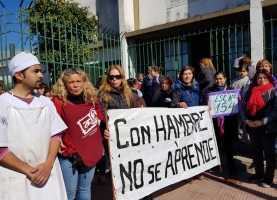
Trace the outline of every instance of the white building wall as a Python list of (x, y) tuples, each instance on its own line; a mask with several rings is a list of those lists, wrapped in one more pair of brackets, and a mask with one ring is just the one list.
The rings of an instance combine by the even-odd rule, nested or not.
[[(124, 33), (125, 32), (129, 32), (134, 30), (134, 16), (133, 1), (129, 0), (118, 0), (119, 16), (119, 26), (120, 32)], [(122, 67), (125, 73), (127, 79), (128, 77), (129, 79), (129, 72), (128, 65), (129, 59), (131, 59), (128, 54), (128, 45), (125, 36), (123, 36), (122, 41), (121, 47), (122, 49)], [(132, 63), (130, 63), (130, 67), (131, 69), (133, 68)]]
[(140, 29), (148, 28), (154, 26), (176, 21), (210, 13), (224, 10), (237, 7), (243, 5), (249, 4), (249, 0), (150, 0), (139, 0), (139, 13)]
[(256, 64), (259, 60), (263, 59), (263, 45), (264, 47), (263, 40), (263, 21), (262, 6), (261, 1), (263, 0), (250, 0), (250, 28), (251, 48), (251, 60), (253, 61), (253, 65), (257, 65)]
[[(244, 5), (250, 4), (251, 40), (251, 57), (254, 65), (258, 60), (263, 58), (263, 32), (262, 9), (261, 0), (139, 0), (139, 29), (143, 29), (176, 21), (202, 15), (238, 7)], [(119, 32), (130, 32), (135, 31), (134, 20), (134, 9), (133, 0), (112, 0), (117, 1), (118, 11), (118, 18), (109, 19), (105, 20), (105, 27), (112, 27), (113, 24), (118, 23)], [(110, 0), (76, 0), (84, 6), (89, 6), (91, 12), (100, 15), (106, 15), (112, 11), (115, 6), (111, 4)], [(122, 44), (122, 56), (123, 68), (126, 73), (128, 70), (127, 65), (129, 57), (127, 51), (129, 46), (123, 37)], [(131, 69), (131, 74), (135, 73)], [(99, 20), (101, 21), (101, 16)]]

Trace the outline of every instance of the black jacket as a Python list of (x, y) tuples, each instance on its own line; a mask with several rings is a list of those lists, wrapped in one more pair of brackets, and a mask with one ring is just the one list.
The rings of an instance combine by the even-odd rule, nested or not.
[(161, 85), (160, 85), (165, 76), (160, 74), (159, 75), (159, 83), (157, 82), (155, 78), (153, 78), (150, 85), (148, 85), (148, 81), (150, 80), (148, 77), (148, 76), (143, 79), (143, 88), (142, 93), (143, 91), (143, 97), (148, 108), (152, 106), (152, 99), (155, 93), (161, 90)]
[[(259, 127), (257, 127), (260, 131), (258, 132), (263, 135), (266, 133), (276, 133), (277, 131), (277, 126), (275, 122), (277, 119), (277, 97), (276, 99), (277, 94), (277, 90), (276, 88), (272, 88), (267, 92), (262, 95), (265, 105), (261, 110), (257, 111), (255, 116), (251, 116), (249, 112), (247, 111), (246, 110), (246, 106), (250, 96), (250, 90), (248, 90), (245, 97), (242, 102), (241, 114), (243, 122), (244, 121), (248, 119), (249, 120), (261, 120), (261, 121), (263, 125)], [(247, 132), (248, 131), (251, 135), (251, 130), (254, 129), (246, 125)]]
[[(101, 93), (102, 92), (98, 93), (98, 97), (100, 100), (101, 111), (104, 118), (105, 115), (104, 112), (105, 108), (110, 109), (127, 109), (129, 108), (126, 100), (125, 95), (123, 92), (124, 91), (118, 92), (117, 90), (113, 89), (112, 88), (109, 94), (111, 98), (111, 101), (106, 105), (105, 101), (101, 98)], [(131, 108), (135, 107), (134, 106), (134, 102), (132, 100), (131, 102)]]
[(214, 82), (214, 76), (216, 72), (215, 70), (210, 67), (205, 67), (198, 75), (196, 78), (196, 80), (198, 83), (200, 90), (200, 91), (199, 95), (202, 99), (205, 94), (207, 89), (213, 86)]
[(161, 89), (161, 90), (155, 93), (152, 99), (152, 106), (155, 107), (165, 107), (169, 108), (171, 104), (172, 98), (172, 92), (168, 94), (169, 93), (167, 93)]

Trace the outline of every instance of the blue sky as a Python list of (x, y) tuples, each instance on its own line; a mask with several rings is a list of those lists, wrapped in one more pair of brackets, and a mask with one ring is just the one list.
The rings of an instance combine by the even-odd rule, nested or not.
[[(22, 48), (21, 44), (25, 42), (26, 40), (27, 35), (23, 35), (23, 40), (21, 40), (20, 34), (15, 32), (20, 32), (20, 28), (19, 24), (15, 24), (18, 20), (18, 15), (20, 12), (20, 5), (22, 1), (22, 8), (24, 7), (28, 7), (31, 1), (32, 0), (0, 0), (0, 2), (6, 7), (4, 8), (0, 3), (0, 11), (1, 33), (2, 43), (1, 48), (2, 50), (9, 49), (9, 45), (10, 43), (14, 43), (15, 45), (15, 49), (20, 49)], [(29, 45), (27, 41), (27, 44), (22, 46), (25, 49), (29, 49)], [(23, 29), (26, 28), (26, 25), (23, 25)], [(6, 13), (6, 18), (5, 20), (4, 13)], [(7, 32), (6, 34), (4, 33)]]

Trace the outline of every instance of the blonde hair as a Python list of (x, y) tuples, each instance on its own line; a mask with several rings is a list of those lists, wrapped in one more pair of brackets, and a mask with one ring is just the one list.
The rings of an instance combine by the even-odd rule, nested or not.
[(79, 68), (75, 67), (73, 68), (65, 69), (62, 73), (57, 82), (53, 87), (53, 96), (55, 96), (62, 100), (62, 103), (65, 105), (67, 101), (68, 91), (66, 87), (67, 80), (68, 80), (70, 76), (75, 74), (79, 75), (82, 79), (84, 83), (83, 93), (85, 102), (95, 103), (97, 98), (97, 91), (89, 80), (85, 72)]
[(258, 71), (261, 66), (266, 64), (267, 65), (269, 66), (270, 70), (272, 69), (272, 65), (268, 60), (264, 59), (260, 60), (259, 60), (256, 65), (256, 70)]
[(205, 57), (203, 58), (199, 61), (205, 64), (205, 66), (207, 66), (215, 70), (214, 66), (210, 58)]
[(111, 65), (107, 71), (107, 78), (105, 82), (103, 82), (99, 90), (99, 92), (101, 95), (100, 100), (105, 102), (106, 106), (108, 105), (111, 100), (111, 96), (108, 94), (110, 93), (112, 88), (109, 82), (108, 76), (109, 76), (110, 71), (114, 69), (118, 70), (121, 76), (122, 76), (121, 83), (121, 88), (125, 96), (127, 104), (130, 109), (131, 105), (131, 102), (133, 97), (131, 88), (129, 86), (126, 80), (125, 75), (120, 65)]

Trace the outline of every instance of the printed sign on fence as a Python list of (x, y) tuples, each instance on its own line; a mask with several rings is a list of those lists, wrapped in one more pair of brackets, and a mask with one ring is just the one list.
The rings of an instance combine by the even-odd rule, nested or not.
[(212, 108), (210, 112), (211, 112), (212, 118), (215, 118), (220, 116), (224, 116), (233, 115), (239, 112), (240, 108), (240, 101), (238, 98), (240, 95), (240, 90), (224, 90), (226, 91), (212, 92), (207, 94), (207, 98), (211, 107)]
[(148, 108), (122, 109), (112, 110), (108, 111), (109, 119), (109, 128), (111, 135), (110, 147), (112, 172), (117, 200), (140, 199), (164, 187), (189, 178), (220, 164), (219, 156), (215, 138), (212, 120), (207, 106), (198, 106), (196, 107), (184, 109), (180, 108)]

